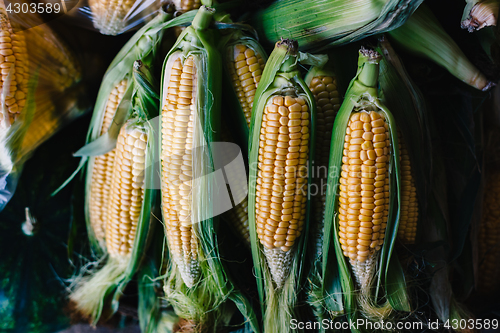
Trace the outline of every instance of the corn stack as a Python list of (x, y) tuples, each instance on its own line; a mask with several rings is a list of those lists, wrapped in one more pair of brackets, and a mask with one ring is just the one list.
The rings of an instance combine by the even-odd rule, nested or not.
[(498, 263), (500, 262), (500, 249), (498, 239), (498, 235), (500, 231), (500, 218), (498, 212), (498, 207), (500, 203), (500, 172), (493, 172), (486, 177), (483, 206), (482, 219), (479, 229), (478, 241), (479, 253), (479, 259), (478, 280), (477, 285), (480, 292), (494, 293), (499, 290), (497, 282), (500, 275), (500, 271)]
[[(396, 127), (392, 115), (380, 101), (377, 92), (380, 56), (377, 52), (361, 48), (356, 76), (352, 81), (335, 121), (329, 169), (328, 188), (333, 190), (328, 191), (326, 201), (325, 230), (335, 230), (334, 241), (338, 266), (339, 282), (342, 287), (343, 299), (343, 308), (328, 309), (332, 312), (341, 310), (350, 313), (351, 318), (356, 318), (355, 309), (360, 309), (363, 317), (377, 321), (388, 317), (394, 309), (409, 311), (409, 305), (402, 300), (408, 297), (405, 292), (404, 275), (400, 268), (391, 267), (388, 262), (397, 258), (390, 259), (395, 241), (395, 229), (399, 221), (396, 218), (406, 201), (401, 194), (402, 183), (406, 183), (407, 179), (402, 180), (400, 163), (396, 163), (400, 157)], [(389, 205), (392, 192), (397, 199), (394, 206)], [(380, 296), (386, 303), (379, 303)], [(340, 170), (339, 176), (334, 170)], [(351, 280), (353, 274), (355, 285)], [(374, 282), (382, 281), (381, 285)]]
[[(178, 316), (194, 331), (215, 332), (228, 323), (223, 315), (227, 309), (229, 295), (236, 292), (240, 300), (247, 304), (246, 298), (235, 290), (231, 290), (232, 284), (226, 274), (219, 257), (218, 237), (216, 231), (219, 214), (223, 213), (217, 203), (218, 198), (228, 193), (222, 176), (220, 185), (216, 179), (204, 176), (214, 173), (218, 162), (211, 159), (215, 156), (212, 144), (220, 135), (220, 98), (222, 62), (219, 52), (214, 46), (216, 41), (214, 31), (208, 28), (214, 14), (214, 9), (203, 6), (198, 11), (191, 26), (187, 27), (167, 55), (163, 65), (162, 82), (160, 124), (160, 166), (162, 203), (162, 212), (167, 243), (171, 260), (164, 286), (166, 299), (173, 305)], [(242, 314), (257, 327), (250, 304)]]
[[(253, 257), (262, 308), (266, 309), (264, 314), (264, 332), (282, 331), (285, 323), (292, 319), (294, 306), (296, 301), (295, 287), (301, 282), (301, 263), (307, 231), (308, 209), (308, 194), (310, 179), (308, 168), (313, 156), (314, 123), (315, 109), (314, 99), (306, 85), (300, 77), (297, 66), (297, 45), (295, 41), (285, 39), (278, 42), (268, 61), (274, 66), (265, 68), (257, 90), (252, 111), (252, 118), (249, 162), (250, 166), (249, 185), (249, 220)], [(294, 80), (283, 79), (294, 76)], [(276, 79), (279, 83), (272, 85)]]

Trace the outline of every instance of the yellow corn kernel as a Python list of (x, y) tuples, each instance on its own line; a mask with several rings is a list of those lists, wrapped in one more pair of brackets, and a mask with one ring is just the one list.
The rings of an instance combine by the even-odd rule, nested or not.
[(250, 126), (253, 102), (256, 90), (264, 69), (265, 61), (261, 54), (260, 54), (253, 49), (246, 45), (238, 44), (229, 48), (228, 55), (229, 62), (227, 64), (232, 81), (232, 83), (245, 116), (248, 126)]
[(108, 212), (106, 226), (106, 244), (109, 255), (114, 258), (129, 258), (137, 230), (137, 226), (142, 208), (144, 196), (144, 182), (145, 160), (147, 141), (147, 134), (144, 129), (135, 126), (130, 128), (127, 125), (123, 126), (117, 139), (116, 151), (110, 192), (110, 196), (108, 202)]

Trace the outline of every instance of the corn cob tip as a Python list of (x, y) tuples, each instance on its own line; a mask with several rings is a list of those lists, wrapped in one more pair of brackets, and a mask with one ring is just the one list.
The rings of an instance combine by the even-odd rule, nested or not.
[(361, 55), (370, 59), (371, 60), (379, 60), (381, 59), (381, 55), (376, 51), (371, 49), (366, 48), (362, 46), (359, 51)]
[(491, 82), (493, 81), (488, 81), (488, 83), (480, 90), (484, 91), (488, 91), (497, 85), (495, 84), (497, 83)]
[(277, 42), (276, 43), (275, 47), (278, 48), (285, 47), (289, 53), (294, 54), (296, 54), (298, 51), (298, 42), (295, 40), (291, 39), (281, 38), (281, 40)]
[(476, 4), (471, 9), (467, 18), (461, 22), (461, 29), (467, 29), (471, 33), (482, 28), (490, 26), (496, 26), (499, 7), (497, 2), (484, 1)]
[(280, 248), (276, 248), (270, 249), (264, 246), (264, 253), (268, 262), (268, 265), (270, 268), (271, 275), (276, 285), (277, 289), (283, 288), (284, 283), (288, 276), (293, 256), (293, 251), (284, 251)]

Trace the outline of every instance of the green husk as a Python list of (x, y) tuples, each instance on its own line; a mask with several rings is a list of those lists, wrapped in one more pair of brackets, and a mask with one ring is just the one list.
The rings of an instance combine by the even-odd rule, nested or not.
[(215, 332), (222, 326), (227, 325), (236, 306), (258, 333), (258, 326), (253, 311), (246, 298), (237, 290), (229, 279), (222, 264), (219, 250), (217, 229), (218, 225), (218, 218), (214, 216), (214, 208), (211, 198), (217, 198), (222, 192), (214, 177), (201, 177), (213, 173), (214, 169), (213, 153), (210, 148), (211, 143), (218, 140), (220, 125), (221, 72), (222, 68), (221, 58), (214, 44), (216, 37), (215, 31), (208, 28), (214, 14), (213, 9), (202, 6), (197, 12), (192, 25), (184, 30), (165, 59), (162, 75), (162, 101), (166, 99), (165, 79), (168, 75), (167, 64), (172, 55), (179, 55), (184, 58), (194, 55), (198, 70), (197, 112), (200, 124), (198, 139), (193, 146), (201, 145), (204, 149), (195, 157), (201, 169), (199, 176), (194, 172), (193, 179), (197, 179), (200, 199), (193, 198), (197, 209), (193, 211), (194, 218), (193, 227), (199, 240), (198, 259), (201, 273), (198, 279), (193, 281), (185, 280), (175, 259), (170, 261), (164, 288), (166, 298), (173, 307), (177, 315), (184, 320), (183, 326), (188, 326), (191, 332)]
[(399, 46), (415, 55), (428, 58), (446, 69), (453, 75), (465, 83), (477, 89), (485, 91), (492, 87), (492, 83), (471, 63), (453, 40), (443, 29), (434, 15), (424, 3), (414, 13), (403, 26), (388, 33), (392, 40)]
[(497, 0), (466, 0), (466, 5), (463, 14), (461, 23), (461, 27), (468, 30), (470, 32), (481, 29), (488, 26), (497, 26), (497, 20), (500, 7), (500, 2)]
[[(250, 132), (249, 161), (250, 165), (249, 184), (249, 203), (248, 208), (252, 255), (254, 263), (260, 301), (263, 313), (263, 332), (287, 332), (291, 330), (290, 321), (296, 317), (295, 308), (300, 287), (302, 284), (308, 233), (310, 204), (308, 199), (303, 233), (297, 243), (290, 251), (295, 251), (291, 260), (291, 266), (288, 276), (284, 277), (284, 281), (274, 281), (266, 258), (263, 253), (263, 246), (260, 242), (256, 230), (255, 202), (256, 196), (257, 165), (259, 148), (259, 138), (263, 114), (265, 106), (273, 95), (282, 93), (287, 87), (295, 90), (296, 94), (306, 99), (310, 109), (311, 121), (309, 156), (310, 166), (312, 163), (314, 154), (315, 112), (315, 103), (314, 98), (300, 76), (297, 64), (298, 58), (296, 42), (291, 40), (281, 40), (276, 46), (267, 63), (256, 92), (252, 113), (252, 118)], [(307, 183), (311, 185), (311, 172)]]
[[(344, 307), (349, 319), (354, 320), (361, 314), (368, 319), (379, 320), (388, 317), (393, 310), (410, 311), (405, 289), (404, 275), (398, 262), (392, 254), (395, 242), (400, 213), (400, 183), (399, 152), (395, 122), (391, 112), (378, 100), (377, 87), (380, 56), (376, 52), (361, 49), (356, 77), (352, 80), (343, 103), (335, 121), (330, 158), (325, 226), (325, 244), (332, 242), (329, 238), (333, 237), (336, 256), (339, 267), (340, 278), (344, 295)], [(338, 236), (338, 218), (336, 213), (338, 205), (337, 191), (342, 161), (344, 138), (349, 118), (352, 112), (367, 107), (374, 108), (385, 115), (391, 133), (392, 151), (389, 169), (390, 181), (390, 206), (384, 242), (381, 250), (374, 257), (376, 269), (367, 279), (367, 283), (357, 290), (351, 277), (351, 268), (348, 260), (344, 257)], [(329, 266), (328, 257), (324, 257), (323, 272)], [(336, 285), (338, 281), (325, 281)], [(333, 233), (326, 234), (326, 232), (333, 229)], [(391, 284), (396, 283), (397, 288)], [(360, 314), (356, 310), (361, 310)]]
[[(141, 212), (137, 224), (137, 229), (130, 257), (126, 258), (103, 257), (98, 261), (107, 261), (103, 267), (89, 275), (83, 275), (87, 273), (85, 268), (81, 271), (80, 275), (74, 278), (70, 298), (76, 309), (89, 319), (95, 325), (101, 316), (108, 317), (118, 311), (119, 299), (125, 287), (137, 270), (141, 259), (146, 248), (148, 234), (151, 230), (152, 210), (155, 202), (156, 192), (154, 188), (155, 171), (151, 166), (154, 165), (154, 154), (156, 144), (154, 130), (147, 121), (158, 113), (158, 94), (151, 96), (150, 92), (154, 89), (152, 84), (146, 80), (151, 78), (150, 74), (145, 74), (149, 70), (138, 60), (134, 66), (133, 73), (134, 101), (130, 117), (124, 126), (133, 127), (143, 127), (148, 137), (146, 152), (146, 167), (144, 177), (144, 195)], [(150, 109), (141, 109), (148, 100)]]
[(422, 2), (422, 0), (409, 1), (397, 0), (384, 0), (380, 1), (368, 0), (347, 1), (337, 0), (313, 0), (306, 3), (300, 0), (274, 1), (266, 8), (259, 11), (251, 17), (251, 23), (267, 46), (282, 37), (297, 39), (300, 49), (312, 52), (317, 52), (332, 46), (349, 43), (376, 34), (400, 27)]

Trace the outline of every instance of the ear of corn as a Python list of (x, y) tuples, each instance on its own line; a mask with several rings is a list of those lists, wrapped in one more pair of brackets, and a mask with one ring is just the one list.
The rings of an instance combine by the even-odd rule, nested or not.
[(223, 55), (224, 71), (224, 89), (230, 91), (227, 101), (229, 101), (226, 114), (231, 125), (237, 128), (238, 137), (236, 138), (242, 147), (247, 148), (248, 146), (249, 129), (252, 115), (252, 108), (255, 94), (263, 72), (267, 56), (262, 48), (255, 39), (244, 35), (242, 31), (237, 30), (227, 36), (222, 40), (220, 48)]
[[(73, 155), (82, 157), (78, 168), (71, 176), (56, 192), (65, 186), (88, 164), (88, 168), (86, 184), (86, 219), (87, 229), (92, 250), (99, 255), (105, 252), (103, 233), (105, 226), (103, 219), (106, 213), (106, 205), (101, 204), (108, 201), (110, 181), (113, 160), (114, 148), (120, 129), (128, 118), (130, 113), (130, 103), (134, 89), (134, 85), (130, 84), (133, 74), (133, 66), (136, 59), (141, 59), (146, 67), (150, 66), (158, 47), (163, 34), (161, 27), (170, 23), (171, 14), (160, 11), (159, 15), (136, 33), (131, 38), (115, 57), (108, 69), (99, 90), (87, 136), (87, 144)], [(149, 99), (147, 94), (144, 107), (150, 105), (146, 103)], [(102, 184), (98, 182), (101, 178)]]
[[(325, 311), (323, 290), (325, 281), (322, 277), (323, 261), (323, 250), (329, 251), (329, 244), (324, 248), (324, 220), (326, 203), (328, 168), (332, 132), (335, 117), (340, 107), (341, 101), (331, 58), (323, 67), (315, 66), (310, 69), (305, 77), (305, 81), (314, 97), (316, 104), (316, 145), (313, 169), (312, 209), (313, 219), (311, 225), (310, 237), (312, 241), (310, 248), (312, 253), (311, 258), (313, 262), (311, 270), (308, 277), (309, 285), (308, 301), (314, 310), (318, 321), (329, 318)], [(336, 292), (329, 289), (330, 297), (330, 305), (335, 304), (337, 311), (332, 311), (334, 306), (330, 306), (329, 313), (333, 317), (342, 312), (342, 291), (340, 285), (335, 285)], [(336, 275), (335, 269), (330, 266), (327, 274)]]
[(435, 62), (446, 69), (453, 75), (465, 83), (477, 89), (485, 91), (492, 87), (492, 83), (471, 63), (453, 40), (443, 29), (433, 14), (427, 6), (423, 3), (402, 27), (388, 32), (390, 39), (395, 41), (395, 44), (416, 55), (428, 58)]
[(310, 69), (305, 79), (305, 81), (312, 93), (316, 102), (316, 127), (317, 131), (316, 135), (315, 166), (315, 171), (316, 194), (313, 199), (314, 223), (314, 228), (318, 241), (315, 259), (317, 260), (322, 256), (323, 240), (323, 224), (325, 210), (329, 156), (331, 139), (335, 116), (340, 108), (341, 100), (337, 86), (336, 76), (330, 64), (327, 68), (314, 67)]
[(14, 31), (3, 2), (0, 5), (0, 15), (1, 13), (0, 25), (1, 43), (5, 46), (0, 53), (0, 66), (2, 73), (2, 84), (1, 88), (5, 95), (5, 101), (2, 101), (3, 106), (0, 114), (0, 130), (5, 131), (18, 118), (26, 103), (29, 75), (29, 62), (25, 35), (25, 31)]
[(408, 2), (397, 0), (377, 1), (365, 0), (356, 2), (332, 0), (323, 0), (309, 1), (305, 7), (301, 0), (276, 1), (258, 12), (252, 17), (251, 24), (257, 31), (262, 40), (268, 45), (282, 37), (292, 37), (297, 39), (301, 50), (306, 50), (310, 52), (317, 52), (330, 46), (344, 44), (375, 34), (390, 30), (402, 25), (422, 2), (421, 0)]
[[(242, 30), (234, 29), (222, 39), (219, 46), (222, 54), (224, 74), (223, 85), (224, 90), (230, 90), (226, 100), (229, 104), (222, 109), (227, 111), (223, 116), (227, 117), (229, 126), (237, 129), (229, 133), (229, 128), (223, 130), (222, 134), (227, 133), (226, 137), (222, 137), (222, 141), (238, 143), (244, 153), (245, 159), (248, 146), (249, 129), (254, 98), (258, 84), (261, 78), (267, 56), (262, 48), (254, 38), (245, 35)], [(250, 243), (248, 220), (248, 200), (245, 193), (245, 198), (232, 209), (225, 214), (226, 220), (235, 227), (236, 233), (241, 236), (249, 247)], [(247, 182), (239, 176), (237, 171), (232, 173), (230, 169), (225, 172), (229, 184), (237, 184), (242, 181)], [(231, 193), (233, 198), (240, 198), (240, 193)], [(243, 189), (247, 187), (235, 185), (232, 189)]]
[(466, 5), (463, 14), (461, 23), (461, 27), (468, 30), (470, 32), (481, 29), (488, 26), (496, 26), (500, 7), (500, 4), (498, 0), (466, 0)]
[(222, 212), (213, 199), (222, 197), (226, 185), (216, 183), (216, 179), (204, 175), (210, 175), (216, 166), (212, 144), (220, 134), (220, 97), (222, 65), (220, 55), (214, 47), (215, 39), (214, 31), (207, 28), (214, 14), (213, 9), (202, 6), (195, 17), (191, 26), (185, 29), (165, 59), (162, 75), (160, 168), (161, 172), (162, 204), (162, 213), (165, 223), (165, 230), (171, 261), (164, 287), (166, 298), (174, 307), (177, 314), (197, 330), (206, 329), (214, 332), (221, 326), (227, 324), (228, 317), (223, 316), (229, 305), (226, 301), (229, 297), (235, 303), (246, 318), (258, 329), (254, 316), (247, 300), (233, 287), (226, 274), (219, 257), (218, 240), (216, 232), (218, 216)]
[(145, 5), (142, 1), (136, 0), (120, 0), (116, 1), (96, 0), (89, 0), (89, 5), (92, 13), (91, 13), (94, 26), (97, 29), (103, 34), (108, 35), (115, 35), (123, 33), (132, 28), (144, 20), (152, 16), (160, 7), (160, 2), (155, 0), (147, 0)]
[[(388, 107), (392, 110), (398, 125), (398, 139), (400, 151), (401, 175), (402, 183), (401, 187), (402, 195), (400, 223), (398, 229), (398, 237), (401, 243), (409, 245), (418, 242), (417, 233), (421, 226), (420, 211), (425, 208), (423, 197), (431, 178), (427, 170), (431, 169), (430, 163), (432, 150), (425, 104), (419, 90), (409, 77), (401, 61), (385, 37), (380, 37), (379, 42), (379, 51), (383, 58), (380, 63), (380, 97)], [(411, 163), (414, 161), (422, 161), (419, 163)]]
[[(158, 106), (157, 102), (148, 110), (142, 110), (142, 104), (137, 101), (151, 98), (150, 93), (155, 90), (151, 84), (146, 85), (147, 77), (142, 74), (147, 71), (139, 60), (134, 67), (133, 80), (135, 102), (132, 108), (132, 117), (120, 128), (111, 169), (112, 173), (110, 187), (107, 195), (102, 202), (105, 207), (104, 224), (101, 228), (105, 230), (104, 241), (107, 253), (106, 264), (95, 273), (82, 277), (77, 277), (70, 298), (77, 310), (87, 317), (95, 324), (102, 315), (108, 316), (117, 311), (120, 297), (124, 288), (137, 269), (146, 247), (147, 236), (150, 229), (151, 211), (155, 201), (156, 192), (153, 188), (154, 171), (152, 167), (153, 163), (155, 142), (152, 128), (142, 115), (154, 116)], [(92, 174), (87, 179), (88, 183), (92, 183)]]
[[(232, 163), (240, 158), (243, 160), (242, 153), (238, 145), (234, 142), (232, 134), (226, 124), (223, 123), (221, 134), (221, 148), (225, 149), (220, 153), (220, 165), (224, 167), (228, 186), (228, 192), (235, 204), (233, 208), (223, 214), (222, 217), (237, 236), (250, 248), (250, 238), (248, 220), (247, 178), (246, 169), (243, 173), (235, 167)], [(234, 154), (239, 151), (238, 155)]]
[(310, 175), (308, 171), (309, 163), (313, 160), (314, 144), (315, 105), (314, 99), (306, 85), (300, 77), (297, 66), (297, 43), (291, 40), (283, 40), (278, 42), (267, 63), (256, 93), (252, 113), (249, 160), (250, 169), (249, 182), (249, 219), (252, 251), (262, 309), (264, 309), (264, 332), (274, 332), (286, 330), (293, 316), (296, 299), (296, 287), (300, 284), (308, 229), (309, 193)]
[[(380, 56), (376, 52), (362, 49), (359, 57), (358, 72), (351, 84), (335, 121), (329, 167), (327, 203), (325, 221), (325, 230), (333, 230), (336, 255), (344, 297), (344, 308), (351, 318), (359, 316), (354, 310), (359, 307), (363, 316), (376, 321), (388, 317), (393, 308), (410, 311), (404, 299), (396, 299), (401, 304), (395, 304), (389, 293), (390, 284), (396, 280), (404, 284), (404, 277), (397, 261), (391, 257), (399, 221), (401, 197), (401, 181), (398, 144), (395, 123), (392, 115), (378, 99), (377, 87)], [(379, 304), (378, 297), (386, 297), (386, 303)], [(350, 280), (351, 272), (355, 279), (356, 285)], [(328, 256), (324, 256), (324, 260), (329, 261)]]

